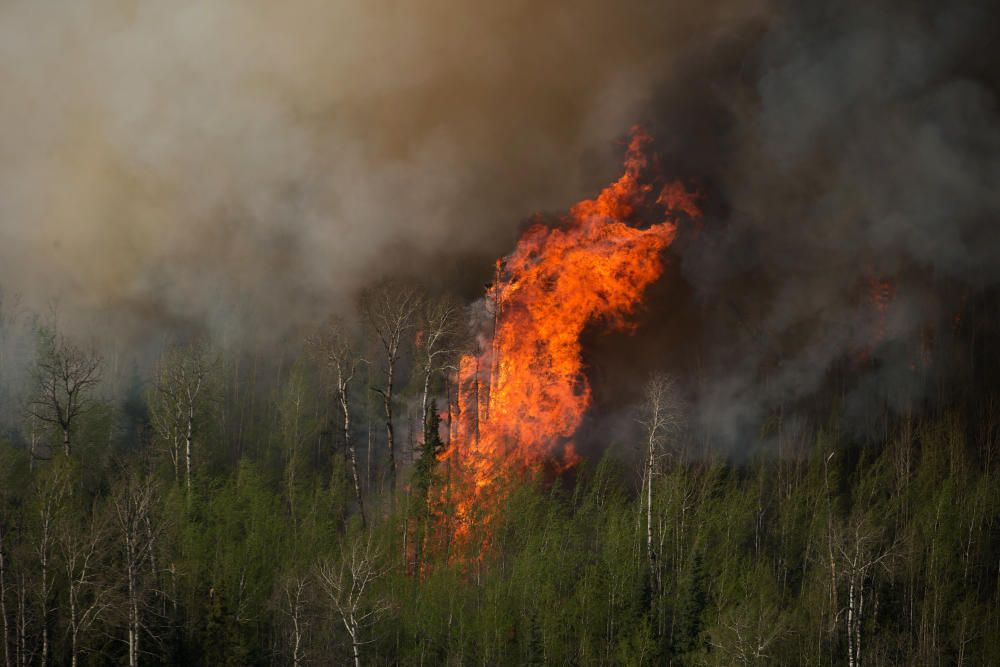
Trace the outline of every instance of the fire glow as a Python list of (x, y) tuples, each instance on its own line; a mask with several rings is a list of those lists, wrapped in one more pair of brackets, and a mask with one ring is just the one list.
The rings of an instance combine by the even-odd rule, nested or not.
[[(453, 382), (458, 389), (451, 405), (449, 443), (441, 458), (448, 471), (445, 493), (454, 510), (451, 532), (459, 542), (468, 538), (472, 526), (488, 527), (509, 481), (526, 474), (567, 470), (579, 462), (573, 439), (592, 397), (584, 366), (580, 335), (591, 325), (607, 331), (634, 329), (633, 315), (647, 287), (663, 274), (663, 252), (675, 238), (678, 213), (696, 219), (700, 214), (693, 195), (677, 182), (656, 187), (643, 178), (650, 165), (645, 152), (651, 140), (640, 128), (633, 128), (625, 159), (625, 173), (593, 199), (581, 201), (553, 228), (536, 223), (523, 234), (513, 253), (497, 263), (496, 280), (487, 292), (490, 319), (477, 353), (463, 356)], [(655, 212), (659, 221), (644, 228), (633, 226), (639, 213)]]

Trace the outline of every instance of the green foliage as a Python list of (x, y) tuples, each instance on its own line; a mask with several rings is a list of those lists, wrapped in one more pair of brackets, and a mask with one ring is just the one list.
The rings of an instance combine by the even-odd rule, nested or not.
[[(432, 402), (406, 486), (394, 501), (375, 476), (363, 483), (370, 521), (361, 527), (345, 453), (334, 436), (337, 413), (315, 386), (313, 370), (301, 363), (290, 366), (278, 391), (238, 419), (233, 389), (220, 381), (219, 401), (199, 419), (200, 465), (190, 497), (145, 438), (148, 412), (134, 377), (120, 404), (96, 402), (76, 426), (74, 456), (31, 462), (23, 446), (0, 442), (0, 523), (8, 621), (26, 626), (26, 650), (38, 656), (42, 623), (49, 624), (53, 664), (69, 662), (67, 550), (45, 534), (45, 508), (51, 508), (58, 528), (83, 537), (88, 526), (108, 527), (84, 601), (101, 594), (108, 607), (85, 637), (81, 665), (124, 662), (127, 587), (122, 575), (123, 536), (116, 527), (113, 490), (125, 479), (150, 474), (160, 482), (146, 530), (153, 536), (143, 601), (143, 663), (204, 665), (341, 664), (352, 662), (352, 640), (320, 577), (321, 563), (350, 563), (352, 545), (371, 537), (379, 556), (363, 595), (363, 609), (379, 611), (361, 633), (362, 664), (437, 665), (846, 665), (849, 630), (862, 637), (865, 664), (1000, 664), (1000, 586), (995, 565), (1000, 557), (1000, 488), (990, 429), (971, 428), (967, 416), (983, 409), (958, 410), (890, 423), (883, 442), (858, 442), (832, 426), (803, 437), (799, 454), (778, 460), (764, 453), (735, 462), (675, 458), (653, 478), (651, 515), (656, 556), (651, 570), (646, 554), (646, 512), (633, 471), (611, 454), (567, 479), (510, 480), (489, 529), (481, 527), (460, 553), (443, 539), (441, 508), (431, 503), (448, 484), (448, 468), (441, 464), (440, 414)], [(865, 598), (862, 620), (847, 625), (851, 589)], [(766, 433), (779, 437), (776, 419)]]

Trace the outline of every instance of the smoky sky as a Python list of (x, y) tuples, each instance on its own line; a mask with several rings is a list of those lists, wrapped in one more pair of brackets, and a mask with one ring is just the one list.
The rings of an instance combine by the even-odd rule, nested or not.
[[(776, 405), (817, 390), (834, 367), (853, 362), (860, 369), (846, 399), (849, 410), (899, 394), (897, 387), (921, 385), (920, 357), (945, 337), (963, 298), (994, 288), (1000, 277), (1000, 116), (997, 109), (998, 15), (990, 3), (683, 1), (484, 2), (467, 0), (333, 2), (319, 0), (200, 2), (9, 0), (0, 10), (0, 285), (37, 309), (56, 302), (65, 325), (141, 347), (174, 331), (201, 326), (227, 336), (282, 336), (350, 307), (359, 289), (384, 275), (401, 274), (472, 297), (480, 291), (495, 258), (509, 252), (528, 215), (564, 210), (617, 176), (627, 128), (639, 121), (655, 136), (662, 172), (699, 190), (706, 217), (698, 227), (681, 229), (664, 278), (642, 316), (646, 326), (624, 354), (597, 340), (588, 359), (598, 399), (604, 377), (635, 388), (651, 357), (686, 377), (697, 426), (738, 442)], [(875, 308), (870, 295), (886, 282), (893, 287), (883, 309)]]
[(733, 27), (763, 16), (763, 4), (742, 2), (670, 3), (632, 2), (319, 1), (145, 2), (132, 0), (12, 1), (0, 6), (0, 240), (0, 285), (38, 305), (58, 301), (64, 322), (114, 330), (140, 340), (155, 331), (201, 324), (283, 330), (346, 307), (361, 286), (385, 273), (407, 271), (461, 282), (472, 269), (455, 257), (489, 261), (512, 247), (521, 220), (535, 211), (563, 208), (615, 172), (613, 146), (687, 45), (715, 41)]
[(681, 277), (702, 307), (700, 349), (704, 362), (696, 416), (701, 426), (727, 442), (755, 433), (767, 411), (819, 391), (835, 369), (846, 367), (851, 377), (840, 396), (846, 416), (861, 423), (886, 404), (897, 410), (912, 408), (926, 393), (932, 375), (948, 364), (969, 303), (994, 289), (1000, 276), (1000, 117), (998, 106), (997, 10), (988, 3), (865, 3), (792, 3), (779, 11), (760, 36), (740, 43), (728, 54), (720, 47), (693, 66), (695, 98), (685, 110), (676, 87), (665, 90), (659, 132), (668, 132), (670, 122), (692, 130), (671, 162), (683, 170), (683, 154), (700, 144), (709, 151), (697, 166), (711, 200), (705, 227), (676, 251)]

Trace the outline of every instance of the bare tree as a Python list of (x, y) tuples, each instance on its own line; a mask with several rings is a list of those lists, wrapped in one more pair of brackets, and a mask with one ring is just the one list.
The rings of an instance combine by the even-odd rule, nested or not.
[(94, 510), (82, 530), (76, 516), (67, 516), (60, 524), (57, 539), (61, 554), (66, 583), (69, 612), (67, 621), (70, 646), (71, 666), (77, 667), (84, 638), (100, 620), (110, 605), (111, 586), (100, 578), (100, 561), (110, 549), (109, 539), (110, 535), (109, 527)]
[(728, 665), (760, 665), (769, 664), (774, 660), (769, 650), (775, 642), (789, 633), (787, 628), (777, 609), (771, 605), (751, 602), (748, 597), (748, 609), (741, 608), (737, 611), (726, 611), (720, 619), (719, 627), (713, 631), (708, 644), (724, 655)]
[(53, 611), (53, 594), (55, 587), (55, 574), (54, 561), (58, 522), (61, 514), (65, 511), (65, 501), (68, 491), (67, 473), (62, 464), (56, 464), (50, 470), (44, 470), (36, 489), (37, 507), (37, 530), (34, 543), (34, 549), (39, 569), (38, 596), (41, 613), (41, 662), (43, 666), (48, 664), (51, 651), (50, 618)]
[(101, 379), (102, 357), (93, 349), (83, 349), (73, 344), (63, 337), (44, 330), (40, 335), (40, 349), (33, 373), (36, 389), (34, 397), (27, 406), (30, 415), (61, 430), (65, 456), (71, 456), (71, 434), (78, 419), (90, 407), (92, 399), (91, 394)]
[(190, 497), (193, 471), (193, 457), (192, 452), (198, 422), (206, 393), (210, 392), (210, 378), (216, 362), (210, 355), (206, 345), (196, 342), (191, 344), (175, 346), (166, 353), (161, 361), (156, 380), (154, 400), (150, 401), (151, 419), (158, 436), (166, 443), (174, 468), (175, 480), (179, 480), (181, 460), (183, 459), (185, 487)]
[(355, 445), (351, 433), (351, 412), (349, 396), (350, 386), (356, 375), (360, 365), (366, 362), (356, 351), (352, 343), (352, 337), (342, 321), (332, 319), (317, 336), (311, 341), (317, 353), (333, 371), (336, 385), (336, 391), (342, 418), (342, 430), (345, 449), (348, 455), (356, 501), (358, 505), (363, 527), (366, 523), (366, 519), (364, 507)]
[(456, 353), (461, 308), (453, 299), (446, 297), (426, 300), (421, 315), (421, 334), (418, 342), (422, 375), (421, 412), (421, 429), (426, 428), (428, 420), (429, 394), (431, 382), (435, 375), (447, 367), (451, 357)]
[(661, 462), (667, 453), (667, 447), (671, 440), (676, 437), (683, 424), (683, 406), (676, 381), (671, 375), (657, 374), (650, 379), (645, 388), (645, 397), (642, 414), (639, 420), (646, 432), (646, 447), (643, 480), (646, 510), (646, 546), (650, 575), (654, 583), (658, 582), (653, 530), (653, 477), (660, 472)]
[(126, 606), (128, 630), (128, 667), (137, 667), (141, 651), (142, 637), (151, 632), (146, 622), (147, 595), (148, 591), (146, 569), (152, 561), (155, 541), (163, 526), (153, 514), (158, 495), (156, 485), (150, 477), (131, 474), (122, 480), (112, 497), (115, 521), (120, 542), (122, 556), (123, 574), (126, 580)]
[(854, 518), (836, 539), (840, 565), (840, 573), (846, 587), (846, 605), (836, 616), (845, 615), (848, 651), (848, 666), (855, 667), (862, 664), (863, 652), (863, 626), (867, 613), (871, 613), (872, 603), (869, 595), (875, 587), (875, 576), (878, 570), (889, 572), (889, 563), (897, 555), (898, 543), (886, 541), (885, 531), (874, 525), (865, 516)]
[(338, 559), (321, 563), (318, 568), (318, 577), (321, 589), (345, 628), (351, 641), (352, 656), (355, 667), (361, 667), (361, 647), (370, 641), (363, 639), (367, 629), (373, 626), (390, 608), (388, 600), (377, 596), (372, 589), (375, 582), (387, 573), (388, 569), (383, 563), (384, 555), (375, 543), (373, 535), (369, 532), (360, 534), (353, 538), (346, 552), (342, 552)]
[(281, 598), (281, 612), (287, 616), (291, 625), (291, 655), (293, 667), (301, 667), (304, 663), (306, 655), (304, 648), (305, 636), (308, 626), (308, 620), (306, 612), (308, 592), (308, 587), (311, 583), (309, 577), (296, 575), (291, 575), (283, 579), (280, 590)]
[(421, 293), (413, 286), (395, 281), (386, 281), (362, 293), (361, 308), (366, 320), (375, 332), (383, 348), (385, 357), (385, 388), (372, 388), (382, 397), (389, 462), (389, 477), (390, 489), (395, 490), (396, 468), (396, 455), (393, 419), (393, 397), (396, 368), (407, 333), (413, 328), (416, 316), (423, 301)]

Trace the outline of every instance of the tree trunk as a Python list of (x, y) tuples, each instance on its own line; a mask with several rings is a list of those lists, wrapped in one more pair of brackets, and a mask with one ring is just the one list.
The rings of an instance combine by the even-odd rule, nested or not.
[(646, 466), (646, 495), (647, 515), (646, 519), (647, 555), (649, 570), (650, 581), (651, 585), (655, 582), (655, 554), (653, 542), (653, 511), (652, 507), (653, 497), (653, 480), (652, 480), (654, 469), (654, 444), (651, 437), (649, 444), (649, 448)]
[(855, 625), (855, 661), (857, 665), (862, 665), (862, 634), (864, 606), (864, 576), (862, 575), (859, 586), (857, 611)]
[(42, 644), (41, 663), (42, 667), (48, 666), (49, 642), (49, 605), (48, 560), (47, 553), (43, 550), (40, 558), (41, 570), (41, 591), (42, 613), (41, 617), (42, 631)]
[(4, 550), (4, 541), (5, 533), (4, 528), (0, 525), (0, 617), (2, 617), (2, 637), (4, 660), (4, 667), (11, 667), (9, 637), (9, 628), (6, 604), (6, 564)]
[(350, 634), (352, 642), (352, 647), (354, 666), (357, 667), (361, 667), (360, 652), (360, 645), (358, 641), (357, 636), (359, 630), (352, 622), (352, 626)]
[(171, 447), (172, 447), (171, 456), (173, 465), (175, 485), (179, 486), (180, 482), (180, 464), (181, 460), (180, 443), (180, 435), (176, 425), (180, 423), (180, 419), (178, 417), (171, 428), (172, 432), (171, 436), (172, 440)]
[(133, 535), (125, 534), (126, 550), (126, 564), (128, 599), (128, 632), (129, 654), (129, 667), (137, 667), (138, 663), (139, 643), (139, 623), (137, 582), (136, 559), (136, 546), (133, 541)]
[(185, 442), (186, 487), (187, 493), (189, 500), (191, 495), (192, 473), (192, 462), (191, 449), (193, 437), (193, 426), (194, 414), (193, 407), (188, 410), (188, 415)]
[(848, 588), (847, 627), (848, 655), (848, 663), (849, 667), (855, 667), (854, 630), (855, 619), (854, 614), (855, 586), (853, 574), (849, 581)]
[(130, 571), (129, 574), (129, 631), (129, 667), (138, 667), (139, 642), (139, 618), (138, 603), (136, 597), (135, 572)]
[(76, 615), (76, 606), (74, 597), (71, 593), (70, 598), (70, 625), (71, 631), (70, 635), (71, 641), (71, 667), (77, 667), (78, 663), (78, 625)]
[(27, 666), (29, 662), (29, 656), (27, 652), (27, 636), (26, 627), (27, 623), (26, 612), (26, 604), (27, 590), (24, 579), (24, 576), (22, 572), (19, 583), (18, 608), (17, 630), (18, 632), (17, 657), (17, 663), (22, 666)]
[(422, 393), (421, 410), (421, 431), (425, 430), (428, 420), (428, 404), (429, 386), (431, 375), (431, 365), (429, 361), (426, 370), (425, 368)]
[(361, 490), (360, 479), (357, 461), (356, 451), (350, 433), (351, 424), (350, 417), (350, 411), (346, 393), (347, 389), (345, 385), (340, 391), (340, 399), (343, 416), (343, 431), (346, 451), (348, 453), (356, 500), (358, 504), (362, 527), (366, 527), (366, 520)]
[(387, 385), (386, 390), (383, 394), (383, 403), (386, 422), (386, 427), (389, 470), (389, 476), (390, 496), (395, 492), (396, 470), (395, 444), (392, 414), (392, 404), (394, 377), (394, 361), (391, 354), (390, 356), (387, 374)]
[(293, 659), (293, 667), (301, 667), (302, 661), (299, 651), (300, 651), (301, 638), (297, 618), (294, 622), (295, 627), (294, 634)]
[(36, 459), (36, 453), (38, 441), (38, 437), (36, 431), (36, 419), (32, 418), (30, 421), (31, 425), (29, 444), (29, 470), (33, 471), (35, 469)]
[(63, 436), (63, 447), (65, 456), (68, 457), (71, 455), (70, 435), (68, 426), (62, 428)]

